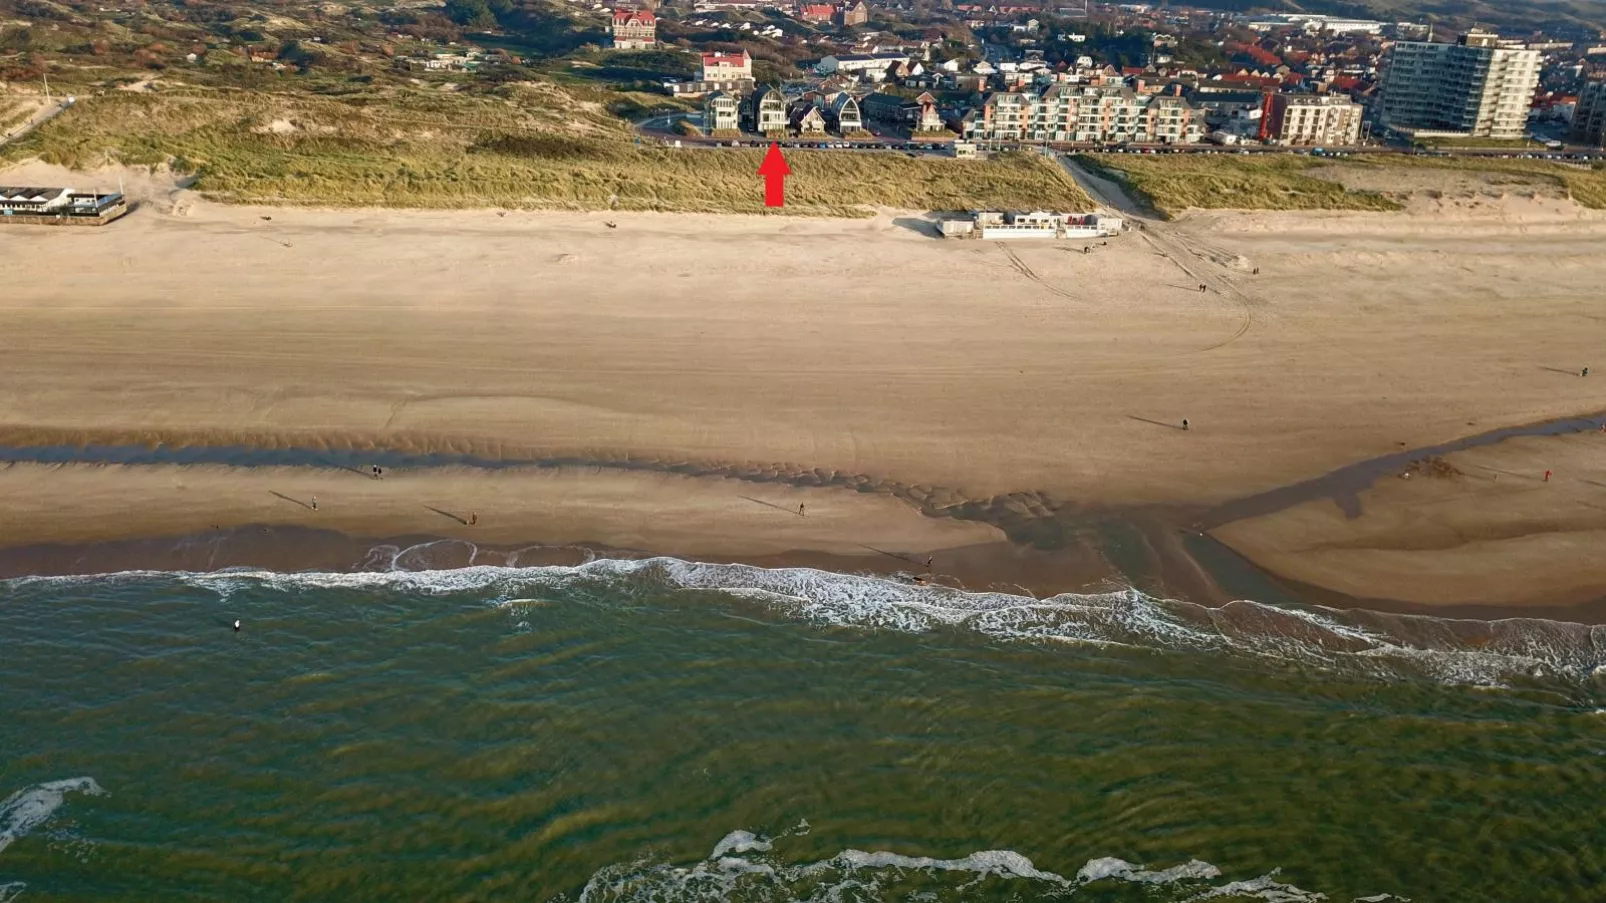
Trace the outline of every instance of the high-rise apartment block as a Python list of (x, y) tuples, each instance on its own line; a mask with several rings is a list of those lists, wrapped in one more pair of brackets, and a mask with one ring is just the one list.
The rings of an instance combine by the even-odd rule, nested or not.
[(1381, 108), (1384, 125), (1411, 136), (1449, 135), (1488, 138), (1523, 138), (1528, 112), (1539, 80), (1541, 52), (1534, 50), (1502, 47), (1497, 35), (1471, 30), (1453, 44), (1411, 41), (1396, 42), (1388, 53), (1381, 86)]
[(1598, 146), (1606, 146), (1606, 81), (1590, 81), (1585, 84), (1579, 95), (1572, 121), (1569, 136), (1574, 140)]

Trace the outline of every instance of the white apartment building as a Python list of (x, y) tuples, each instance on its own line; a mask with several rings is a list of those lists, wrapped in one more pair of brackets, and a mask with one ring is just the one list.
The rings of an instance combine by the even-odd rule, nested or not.
[(1529, 108), (1539, 81), (1541, 54), (1535, 50), (1502, 48), (1496, 35), (1475, 31), (1462, 35), (1456, 44), (1409, 41), (1396, 42), (1387, 55), (1381, 85), (1381, 107), (1383, 122), (1390, 128), (1412, 136), (1429, 137), (1442, 135), (1516, 139), (1524, 136)]
[(1294, 95), (1276, 94), (1269, 98), (1264, 121), (1264, 136), (1267, 140), (1284, 145), (1327, 147), (1345, 147), (1359, 144), (1365, 108), (1342, 95)]
[(969, 117), (964, 125), (967, 140), (1018, 142), (1136, 143), (1192, 143), (1201, 139), (1204, 116), (1180, 97), (1169, 95), (1142, 96), (1124, 86), (1055, 84), (1038, 94), (1001, 92), (989, 96), (978, 115)]
[(1571, 123), (1569, 137), (1575, 140), (1598, 146), (1606, 146), (1606, 81), (1588, 81), (1580, 92)]

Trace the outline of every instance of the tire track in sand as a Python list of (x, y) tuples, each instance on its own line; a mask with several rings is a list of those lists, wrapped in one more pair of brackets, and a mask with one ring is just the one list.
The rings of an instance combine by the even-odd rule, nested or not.
[(1024, 277), (1060, 297), (1070, 300), (1078, 300), (1072, 295), (1066, 291), (1050, 284), (1032, 270), (1006, 242), (995, 242), (1004, 251), (1009, 260), (1011, 267)]

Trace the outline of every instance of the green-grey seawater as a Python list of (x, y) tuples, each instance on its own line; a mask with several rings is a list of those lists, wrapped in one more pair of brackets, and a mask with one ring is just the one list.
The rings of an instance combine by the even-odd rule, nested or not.
[(1601, 713), (1606, 632), (1545, 621), (1468, 622), (1235, 605), (1218, 612), (1126, 593), (1046, 599), (963, 594), (864, 577), (653, 561), (577, 568), (334, 575), (148, 573), (0, 582), (0, 901), (293, 900), (1077, 900), (1593, 901), (1606, 899), (1606, 715)]

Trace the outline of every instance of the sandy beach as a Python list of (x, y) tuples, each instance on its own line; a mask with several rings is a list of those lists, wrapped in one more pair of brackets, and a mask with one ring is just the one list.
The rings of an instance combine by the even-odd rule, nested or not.
[[(1099, 243), (1001, 243), (934, 239), (922, 214), (896, 211), (857, 221), (671, 215), (291, 210), (222, 207), (152, 186), (138, 211), (107, 229), (8, 229), (0, 233), (0, 446), (22, 461), (0, 473), (0, 542), (6, 546), (179, 535), (297, 516), (297, 506), (268, 494), (328, 498), (326, 528), (372, 536), (462, 529), (420, 506), (477, 513), (498, 541), (586, 542), (683, 554), (765, 555), (789, 549), (851, 555), (888, 543), (910, 553), (1048, 536), (1029, 524), (1156, 507), (1197, 512), (1395, 451), (1606, 408), (1601, 345), (1604, 220), (1563, 200), (1536, 198), (1369, 215), (1210, 213)], [(1416, 542), (1409, 522), (1377, 512), (1411, 504), (1392, 483), (1365, 497), (1367, 516), (1335, 520), (1314, 500), (1297, 533), (1354, 542), (1371, 530), (1390, 555), (1317, 554), (1284, 536), (1287, 514), (1217, 528), (1214, 535), (1276, 574), (1359, 596), (1432, 604), (1556, 604), (1606, 592), (1594, 552), (1606, 548), (1606, 510), (1534, 498), (1522, 516), (1480, 495), (1458, 541)], [(311, 468), (53, 465), (16, 449), (90, 445), (461, 453), (489, 460), (562, 459), (633, 463), (651, 474), (421, 469), (392, 484)], [(1491, 557), (1503, 568), (1545, 568), (1551, 578), (1540, 593), (1490, 588)], [(1502, 466), (1529, 475), (1562, 458), (1539, 441), (1500, 449)], [(750, 501), (733, 472), (767, 475), (778, 508), (808, 503), (807, 519)], [(1546, 555), (1483, 555), (1477, 544), (1492, 530), (1505, 548), (1541, 544)], [(64, 178), (38, 165), (0, 175), (6, 182)]]

